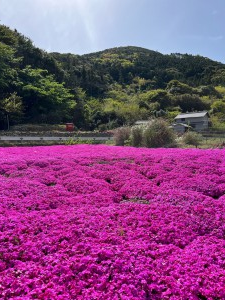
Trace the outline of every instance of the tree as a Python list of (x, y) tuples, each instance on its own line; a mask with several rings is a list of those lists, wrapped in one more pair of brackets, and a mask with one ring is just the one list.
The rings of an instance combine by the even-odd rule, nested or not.
[(6, 111), (4, 109), (0, 108), (0, 130), (5, 130), (9, 128), (9, 122), (8, 115)]
[(6, 44), (4, 45), (13, 46), (17, 43), (16, 33), (15, 35), (16, 31), (15, 32), (13, 31), (8, 27), (4, 25), (0, 25), (0, 42)]
[(222, 101), (222, 100), (218, 100), (214, 102), (211, 106), (212, 110), (213, 108), (213, 113), (220, 113), (225, 114), (225, 102)]
[(188, 85), (177, 80), (171, 80), (167, 85), (166, 90), (170, 93), (175, 95), (180, 94), (192, 94), (193, 92), (193, 88)]
[(210, 108), (209, 103), (206, 103), (208, 102), (202, 100), (201, 98), (196, 95), (193, 95), (185, 94), (183, 95), (177, 95), (177, 96), (173, 98), (174, 106), (178, 106), (181, 108), (182, 112), (193, 111), (199, 111), (206, 110)]
[(209, 96), (213, 97), (213, 96), (218, 98), (222, 98), (222, 95), (215, 89), (216, 88), (210, 85), (207, 86), (201, 86), (196, 89), (197, 92), (199, 96)]
[(142, 99), (148, 103), (159, 103), (160, 108), (163, 109), (164, 109), (171, 105), (171, 100), (170, 96), (167, 92), (167, 91), (161, 89), (157, 89), (157, 90), (148, 91), (148, 92), (141, 94), (141, 99)]
[(90, 114), (91, 116), (90, 108), (87, 103), (88, 99), (88, 98), (85, 91), (81, 88), (77, 88), (75, 91), (75, 97), (77, 105), (76, 106), (74, 110), (73, 116), (73, 120), (77, 127), (80, 128), (85, 129), (89, 129), (90, 123)]
[(225, 69), (220, 69), (218, 70), (214, 73), (214, 74), (211, 79), (212, 84), (217, 85), (224, 85), (225, 83)]
[[(52, 123), (64, 121), (71, 120), (73, 111), (75, 107), (76, 103), (73, 96), (68, 89), (66, 89), (63, 83), (59, 83), (54, 79), (53, 75), (49, 75), (47, 70), (37, 69), (33, 69), (29, 66), (28, 66), (20, 72), (21, 86), (20, 93), (24, 100), (25, 111), (28, 118), (38, 121), (43, 120), (43, 121)], [(55, 120), (54, 120), (49, 117), (54, 115)]]
[[(225, 98), (225, 86), (223, 86), (219, 85), (221, 86), (216, 86), (215, 89), (218, 94), (222, 96), (222, 98)], [(219, 96), (218, 98), (220, 98)]]
[(17, 72), (15, 68), (16, 60), (14, 54), (14, 50), (10, 47), (0, 42), (0, 97), (1, 99), (4, 95), (6, 93), (9, 91), (11, 86), (13, 86), (14, 82), (15, 81), (17, 76)]
[(142, 119), (142, 116), (141, 116), (144, 111), (143, 109), (140, 109), (138, 104), (136, 103), (128, 102), (122, 104), (119, 111), (118, 112), (118, 116), (125, 120), (125, 123), (130, 125), (131, 124), (132, 124), (139, 119)]
[(114, 100), (111, 98), (106, 98), (103, 104), (103, 112), (107, 114), (109, 117), (108, 122), (110, 123), (112, 120), (111, 115), (113, 118), (113, 120), (117, 120), (118, 125), (122, 125), (125, 123), (125, 119), (121, 116), (120, 111), (122, 107), (123, 103), (119, 101), (115, 100)]
[(13, 93), (9, 95), (9, 97), (2, 100), (2, 107), (5, 111), (7, 113), (9, 122), (12, 124), (14, 124), (18, 123), (22, 121), (23, 113), (23, 107), (22, 98), (17, 95), (16, 93)]
[[(214, 102), (213, 103), (211, 106), (211, 113), (212, 113), (214, 118), (212, 118), (213, 123), (214, 127), (216, 122), (217, 124), (216, 127), (220, 127), (220, 124), (217, 123), (223, 123), (224, 123), (225, 117), (225, 102), (221, 100), (218, 100)], [(219, 122), (216, 121), (218, 120)]]

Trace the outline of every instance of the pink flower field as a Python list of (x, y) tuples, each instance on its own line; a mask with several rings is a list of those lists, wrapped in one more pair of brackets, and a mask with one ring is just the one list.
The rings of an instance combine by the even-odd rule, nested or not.
[(80, 145), (70, 146), (0, 148), (0, 299), (33, 299), (60, 300), (83, 299), (92, 300), (111, 299), (115, 300), (150, 299), (181, 299), (188, 300), (207, 299), (212, 300), (225, 299), (225, 150), (165, 149), (142, 149), (123, 147)]

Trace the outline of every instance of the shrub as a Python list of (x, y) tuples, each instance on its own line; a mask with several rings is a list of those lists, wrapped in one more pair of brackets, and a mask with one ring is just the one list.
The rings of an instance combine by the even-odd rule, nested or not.
[(131, 131), (130, 127), (123, 127), (116, 129), (114, 132), (114, 137), (115, 145), (118, 146), (123, 146), (125, 145), (127, 140), (129, 140)]
[(118, 128), (114, 134), (114, 140), (116, 145), (118, 146), (131, 145), (135, 147), (139, 147), (141, 146), (150, 148), (165, 147), (172, 147), (176, 146), (176, 139), (175, 141), (176, 136), (173, 130), (170, 128), (168, 123), (162, 119), (155, 119), (146, 126), (136, 127), (133, 128), (127, 127)]
[(189, 131), (187, 132), (183, 135), (183, 142), (188, 145), (193, 145), (197, 148), (200, 144), (202, 139), (202, 135), (199, 134), (195, 132)]
[(149, 148), (166, 147), (174, 147), (176, 144), (175, 138), (176, 138), (175, 134), (173, 130), (174, 129), (169, 128), (169, 124), (165, 121), (161, 119), (157, 119), (153, 121), (152, 121), (144, 131), (143, 134), (143, 145)]
[(131, 132), (131, 145), (135, 147), (139, 147), (143, 145), (143, 127), (134, 127)]

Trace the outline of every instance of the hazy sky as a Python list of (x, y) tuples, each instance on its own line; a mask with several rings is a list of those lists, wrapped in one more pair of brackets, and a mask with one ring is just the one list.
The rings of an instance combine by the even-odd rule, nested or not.
[(129, 45), (142, 47), (168, 54), (177, 52), (181, 53), (198, 54), (225, 63), (225, 0), (0, 0), (0, 22), (14, 29), (15, 28), (33, 41), (36, 46), (50, 52), (54, 52), (81, 54), (103, 50), (109, 48)]

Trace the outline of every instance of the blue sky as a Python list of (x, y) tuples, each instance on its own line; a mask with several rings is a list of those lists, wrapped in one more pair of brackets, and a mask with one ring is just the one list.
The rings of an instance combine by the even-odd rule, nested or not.
[(0, 22), (14, 29), (15, 28), (33, 41), (36, 46), (49, 52), (53, 52), (81, 54), (103, 50), (109, 48), (123, 46), (138, 46), (168, 54), (177, 52), (181, 53), (198, 54), (225, 63), (225, 0), (0, 0)]

